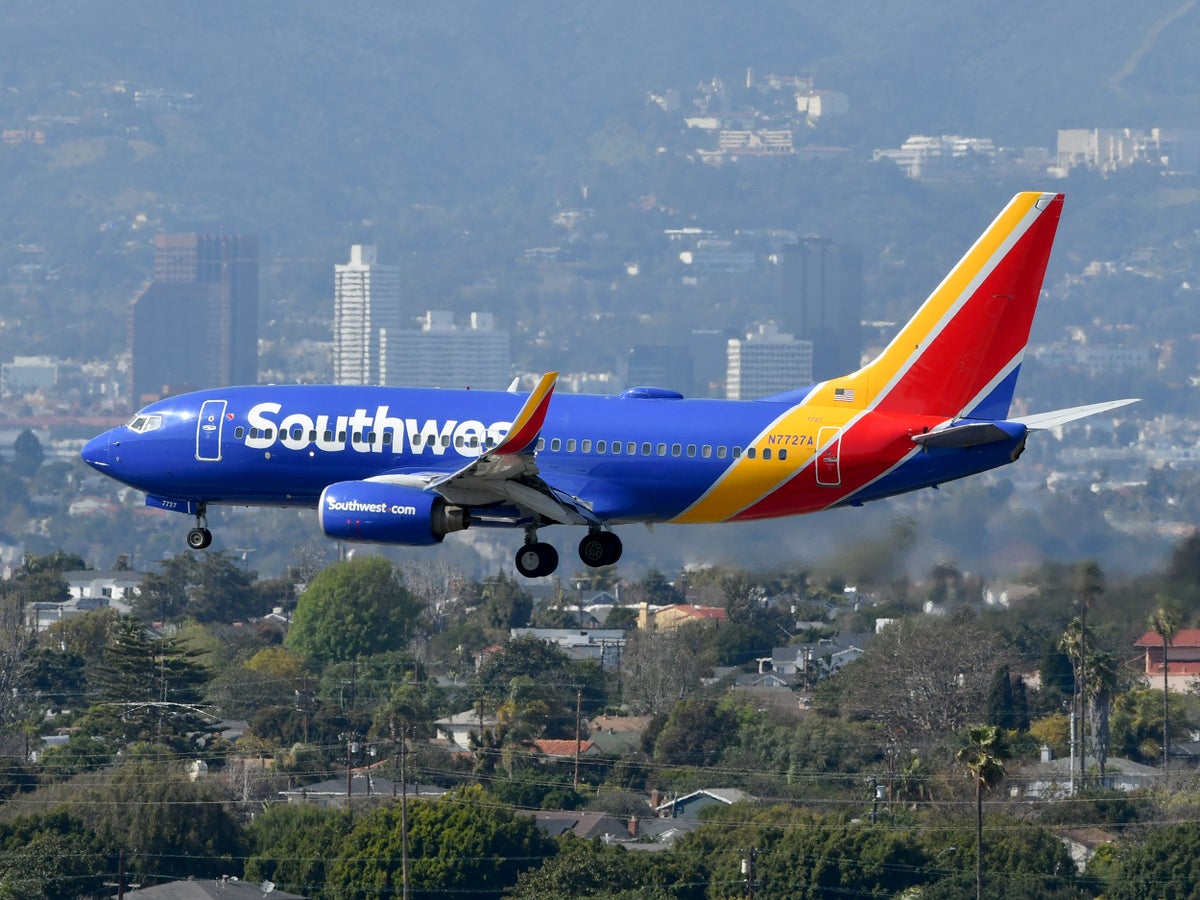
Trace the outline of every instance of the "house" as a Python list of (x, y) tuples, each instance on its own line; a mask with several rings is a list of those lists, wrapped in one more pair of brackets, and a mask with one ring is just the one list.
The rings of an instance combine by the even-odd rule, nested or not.
[(589, 737), (597, 747), (599, 753), (618, 756), (623, 756), (639, 748), (644, 733), (654, 717), (648, 716), (621, 716), (601, 715), (588, 722)]
[(1117, 836), (1112, 832), (1097, 827), (1085, 827), (1056, 832), (1055, 836), (1063, 843), (1081, 875), (1085, 873), (1088, 865), (1099, 847), (1105, 844), (1111, 844), (1117, 842)]
[[(1187, 691), (1200, 673), (1200, 628), (1177, 630), (1166, 649), (1167, 685), (1170, 690), (1181, 692)], [(1164, 645), (1162, 636), (1152, 631), (1148, 631), (1135, 642), (1134, 646), (1144, 651), (1144, 671), (1147, 678), (1154, 684), (1162, 685), (1164, 658)]]
[(620, 629), (578, 628), (559, 629), (537, 628), (512, 628), (509, 635), (513, 639), (528, 635), (533, 636), (559, 647), (573, 660), (593, 660), (599, 662), (605, 671), (616, 671), (619, 667), (625, 643), (625, 631)]
[(613, 815), (601, 812), (575, 811), (539, 811), (534, 814), (535, 821), (554, 838), (569, 832), (580, 838), (588, 840), (598, 837), (606, 843), (630, 841), (638, 836), (638, 820), (635, 818), (625, 821)]
[[(1021, 770), (1019, 782), (1022, 786), (1017, 789), (1022, 797), (1034, 799), (1059, 799), (1070, 796), (1072, 783), (1078, 776), (1079, 762), (1070, 758), (1044, 759)], [(1161, 770), (1122, 758), (1107, 757), (1104, 778), (1100, 786), (1106, 789), (1131, 792), (1158, 784), (1162, 777)], [(1098, 781), (1098, 761), (1090, 755), (1085, 760), (1084, 768), (1091, 786)]]
[(667, 818), (697, 819), (702, 809), (719, 804), (730, 805), (739, 802), (756, 800), (756, 798), (739, 789), (733, 788), (704, 789), (658, 804), (655, 808), (656, 816)]
[(469, 709), (448, 717), (436, 720), (434, 724), (439, 732), (450, 744), (452, 750), (469, 751), (472, 735), (478, 738), (482, 730), (495, 730), (498, 721), (494, 714), (475, 709)]
[(551, 760), (570, 760), (575, 758), (577, 754), (581, 757), (589, 757), (598, 755), (600, 751), (596, 744), (590, 740), (582, 740), (578, 742), (573, 739), (543, 739), (534, 740), (531, 745), (535, 754)]
[[(346, 778), (335, 778), (309, 786), (279, 792), (290, 803), (308, 803), (323, 808), (344, 809), (348, 800), (356, 805), (366, 801), (399, 798), (402, 792), (400, 783), (368, 772), (361, 772), (351, 776), (348, 793)], [(409, 784), (404, 792), (410, 798), (435, 799), (446, 793), (447, 789), (431, 785)]]
[(708, 622), (719, 624), (727, 620), (727, 611), (722, 607), (697, 606), (686, 604), (678, 604), (650, 609), (649, 603), (643, 602), (639, 611), (638, 628), (645, 630), (651, 628), (664, 631), (674, 630), (685, 624), (696, 622), (704, 623)]
[[(122, 895), (130, 900), (260, 900), (268, 894), (264, 884), (246, 882), (234, 877), (224, 877), (219, 879), (189, 879), (133, 890), (125, 890)], [(269, 893), (270, 900), (305, 900), (305, 896), (277, 890), (272, 884)]]

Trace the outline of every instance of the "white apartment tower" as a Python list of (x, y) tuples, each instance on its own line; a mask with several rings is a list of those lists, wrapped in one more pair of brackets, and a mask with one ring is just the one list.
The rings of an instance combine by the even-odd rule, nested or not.
[(399, 327), (401, 316), (400, 270), (395, 266), (378, 265), (376, 247), (371, 245), (352, 245), (348, 264), (335, 265), (335, 294), (333, 360), (333, 379), (336, 384), (375, 385), (384, 384), (384, 334)]
[(511, 378), (511, 349), (509, 333), (496, 329), (492, 314), (473, 312), (465, 324), (457, 324), (452, 313), (445, 311), (430, 311), (420, 319), (421, 329), (388, 329), (384, 339), (384, 384), (420, 387), (470, 388), (485, 390), (505, 390)]
[(729, 339), (727, 347), (726, 397), (731, 400), (750, 400), (794, 390), (811, 384), (813, 375), (813, 342), (805, 340), (797, 340), (790, 334), (782, 333), (773, 324), (764, 324), (744, 339)]

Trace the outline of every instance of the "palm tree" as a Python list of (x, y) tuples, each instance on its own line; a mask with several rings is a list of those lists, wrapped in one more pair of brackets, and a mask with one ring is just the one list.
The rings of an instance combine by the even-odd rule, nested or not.
[(1118, 683), (1118, 673), (1117, 662), (1112, 654), (1104, 652), (1091, 652), (1089, 656), (1087, 668), (1089, 675), (1089, 683), (1083, 687), (1092, 706), (1093, 740), (1093, 752), (1098, 764), (1098, 771), (1101, 787), (1104, 782), (1106, 764), (1110, 741), (1110, 731), (1109, 718), (1113, 697)]
[(973, 725), (968, 728), (968, 745), (957, 752), (956, 759), (966, 765), (975, 781), (976, 795), (976, 841), (976, 866), (977, 900), (982, 900), (983, 892), (982, 859), (983, 855), (982, 812), (982, 800), (983, 792), (1001, 781), (1006, 773), (1002, 761), (1005, 754), (1001, 731), (996, 725)]
[(1148, 628), (1158, 634), (1163, 642), (1163, 656), (1162, 660), (1163, 676), (1163, 750), (1162, 763), (1164, 772), (1168, 772), (1169, 752), (1169, 736), (1168, 651), (1174, 636), (1179, 628), (1178, 615), (1160, 605), (1149, 617)]
[(1087, 614), (1094, 602), (1105, 590), (1104, 576), (1099, 564), (1094, 560), (1088, 560), (1080, 564), (1076, 574), (1075, 585), (1076, 600), (1079, 610), (1079, 667), (1076, 673), (1076, 678), (1080, 717), (1080, 765), (1079, 782), (1081, 789), (1084, 783), (1084, 773), (1086, 769), (1087, 702), (1086, 698), (1087, 674)]

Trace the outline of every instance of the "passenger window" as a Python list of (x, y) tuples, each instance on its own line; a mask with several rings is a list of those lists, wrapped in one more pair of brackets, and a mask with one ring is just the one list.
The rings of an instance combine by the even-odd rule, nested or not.
[(697, 447), (693, 444), (689, 444), (687, 448), (687, 456), (690, 458), (695, 458), (697, 451)]
[(347, 435), (346, 432), (338, 432), (338, 442), (342, 444), (346, 442)]
[(302, 427), (297, 425), (292, 428), (291, 433), (291, 440), (300, 440), (303, 435), (303, 431)]
[(455, 447), (461, 449), (464, 445), (464, 439), (463, 435), (459, 435), (455, 437)]
[(770, 460), (772, 456), (772, 452), (770, 448), (764, 448), (762, 455), (763, 460)]
[(536, 450), (541, 451), (545, 449), (546, 443), (545, 438), (538, 438), (536, 445)]
[(778, 459), (781, 461), (785, 461), (787, 458), (787, 449), (780, 449), (778, 455)]
[(682, 453), (682, 446), (679, 444), (673, 444), (671, 448), (671, 453), (673, 457), (679, 457)]
[(742, 456), (742, 448), (735, 446), (732, 451), (732, 456), (735, 460)]
[(581, 443), (581, 451), (584, 453), (591, 453), (591, 448), (592, 442), (588, 439), (584, 439)]
[(657, 456), (665, 456), (667, 449), (667, 445), (664, 443), (659, 443), (657, 446)]
[(575, 452), (577, 444), (576, 439), (568, 439), (566, 446), (567, 452)]
[(596, 444), (596, 452), (599, 454), (605, 454), (607, 451), (607, 442), (604, 440), (599, 440)]
[(727, 448), (723, 445), (719, 445), (717, 448), (717, 457), (720, 459), (725, 459), (727, 455)]
[(551, 442), (551, 450), (554, 452), (559, 452), (562, 447), (562, 442), (560, 438), (554, 438)]
[(237, 426), (234, 433), (235, 439), (239, 440), (243, 439), (245, 434), (245, 430), (244, 426)]
[(756, 448), (752, 447), (746, 449), (746, 454), (747, 458), (752, 459), (756, 459)]
[(451, 438), (449, 434), (441, 436), (441, 445), (444, 447), (449, 447)]
[(712, 449), (711, 445), (704, 445), (701, 449), (701, 454), (704, 459), (711, 458), (712, 454)]
[(310, 443), (317, 441), (317, 433), (315, 429), (308, 432), (308, 440)]
[[(637, 452), (637, 446), (636, 442), (631, 441), (626, 443), (626, 453), (629, 455), (635, 455)], [(648, 455), (649, 451), (649, 445), (647, 444), (644, 452)]]
[(382, 442), (385, 446), (391, 444), (393, 440), (393, 436), (392, 432), (388, 431), (383, 433)]
[(325, 442), (332, 442), (333, 438), (333, 434), (332, 430), (325, 430), (323, 434), (323, 438)]
[(651, 455), (652, 445), (648, 442), (644, 442), (641, 447), (641, 452), (643, 456), (647, 456)]

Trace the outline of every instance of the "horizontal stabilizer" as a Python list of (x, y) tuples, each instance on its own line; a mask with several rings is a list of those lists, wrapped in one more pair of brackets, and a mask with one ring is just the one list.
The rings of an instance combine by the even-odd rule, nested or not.
[(965, 448), (1009, 439), (1013, 436), (997, 425), (989, 422), (958, 425), (940, 430), (913, 436), (913, 442), (925, 448)]
[(1042, 430), (1057, 427), (1075, 420), (1122, 407), (1139, 401), (1139, 397), (1105, 402), (1063, 409), (1017, 418), (1010, 420), (1024, 425), (1030, 430)]

